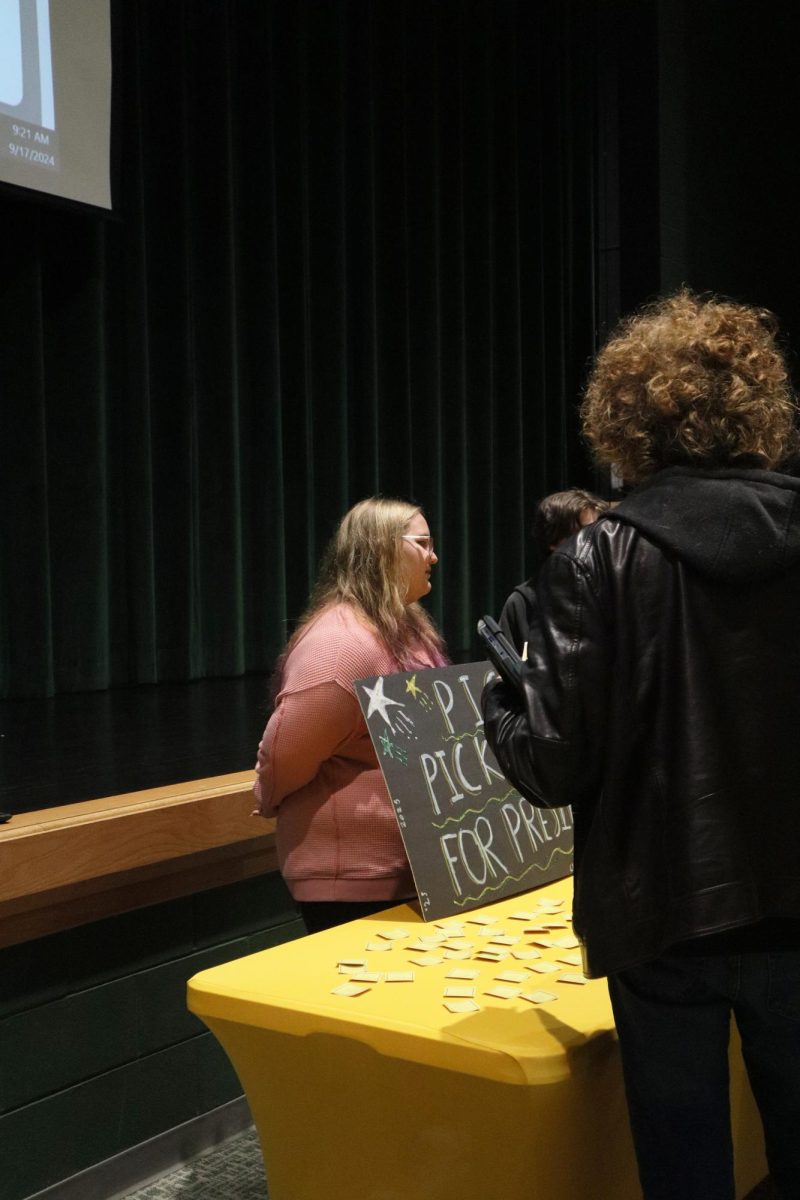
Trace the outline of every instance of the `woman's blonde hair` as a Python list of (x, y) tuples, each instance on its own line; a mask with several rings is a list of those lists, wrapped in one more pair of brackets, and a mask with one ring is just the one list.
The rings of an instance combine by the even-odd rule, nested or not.
[(680, 464), (711, 467), (744, 466), (772, 469), (797, 453), (796, 404), (790, 388), (785, 360), (776, 342), (776, 321), (770, 312), (717, 298), (706, 299), (684, 289), (649, 306), (623, 323), (595, 359), (581, 408), (584, 435), (598, 462), (614, 466), (626, 483), (636, 483), (664, 467)]
[(407, 604), (401, 537), (411, 519), (422, 511), (419, 507), (401, 500), (372, 496), (359, 502), (345, 514), (326, 548), (308, 605), (277, 664), (275, 677), (279, 680), (287, 656), (308, 625), (333, 603), (347, 603), (353, 606), (381, 638), (403, 669), (413, 665), (414, 653), (421, 646), (440, 658), (444, 656), (444, 643), (431, 618), (418, 603)]

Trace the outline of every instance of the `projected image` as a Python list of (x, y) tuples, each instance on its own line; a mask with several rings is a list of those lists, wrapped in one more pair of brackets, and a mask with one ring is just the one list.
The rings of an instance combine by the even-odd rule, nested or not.
[(16, 0), (0, 0), (0, 102), (7, 111), (20, 104), (23, 97), (23, 72), (21, 26), (21, 16)]
[(49, 0), (0, 0), (0, 111), (26, 122), (30, 122), (49, 129), (55, 129), (50, 31)]
[(9, 157), (54, 170), (58, 166), (55, 139), (54, 95), (50, 30), (49, 0), (0, 0), (0, 113), (4, 134), (0, 148)]
[(110, 0), (0, 0), (0, 191), (8, 187), (38, 192), (60, 199), (111, 209), (110, 166), (111, 96), (112, 73)]

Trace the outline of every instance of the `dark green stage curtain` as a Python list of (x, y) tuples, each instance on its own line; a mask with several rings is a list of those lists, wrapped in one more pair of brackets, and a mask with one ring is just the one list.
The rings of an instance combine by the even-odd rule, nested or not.
[(530, 514), (538, 495), (591, 479), (574, 412), (596, 328), (595, 62), (592, 6), (563, 0), (389, 1), (126, 0), (116, 6), (122, 54), (115, 64), (121, 172), (114, 220), (3, 193), (0, 292), (2, 438), (2, 695), (11, 697), (267, 671), (307, 596), (321, 550), (339, 516), (357, 499), (376, 492), (410, 498), (425, 506), (441, 554), (431, 604), (456, 660), (477, 656), (473, 625), (525, 575)]

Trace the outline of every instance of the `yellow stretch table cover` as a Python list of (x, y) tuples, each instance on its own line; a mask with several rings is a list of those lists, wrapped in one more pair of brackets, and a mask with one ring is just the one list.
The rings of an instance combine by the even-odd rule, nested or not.
[[(579, 955), (578, 948), (536, 945), (537, 938), (571, 939), (571, 880), (567, 879), (459, 916), (426, 924), (408, 904), (205, 971), (189, 981), (189, 1006), (210, 1028), (227, 1052), (242, 1082), (263, 1148), (270, 1200), (493, 1200), (638, 1200), (641, 1195), (630, 1137), (615, 1029), (605, 981), (561, 982), (565, 974), (580, 974), (580, 966), (557, 961), (561, 955)], [(737, 1048), (732, 1053), (732, 1104), (738, 1197), (743, 1197), (766, 1174), (760, 1128)], [(525, 980), (504, 985), (514, 990), (551, 993), (556, 999), (540, 1004), (485, 995), (510, 970)], [(331, 994), (360, 970), (354, 964), (340, 971), (342, 960), (354, 960), (382, 976), (357, 997)], [(416, 950), (416, 941), (443, 932), (470, 943), (465, 958), (444, 958), (444, 947)], [(445, 987), (473, 987), (476, 1012), (452, 1013), (446, 1007)], [(519, 940), (508, 946), (492, 942), (474, 919), (491, 918), (487, 927)], [(474, 955), (489, 944), (508, 953), (500, 964), (478, 960)], [(527, 926), (563, 920), (565, 925), (542, 934), (525, 933)], [(386, 972), (414, 972), (413, 982), (387, 982)], [(540, 975), (526, 967), (548, 961), (557, 969)], [(478, 972), (473, 979), (446, 978), (454, 969)], [(538, 950), (540, 959), (514, 958), (513, 950)], [(442, 956), (441, 964), (422, 966), (411, 960)], [(513, 919), (516, 913), (538, 914), (528, 921)], [(390, 945), (386, 951), (367, 949), (368, 945)]]
[[(500, 963), (446, 959), (438, 966), (417, 966), (410, 961), (426, 955), (406, 948), (417, 939), (453, 927), (478, 950), (490, 941), (470, 919), (491, 915), (492, 925), (521, 940), (511, 949), (530, 948), (533, 935), (521, 936), (526, 923), (512, 919), (512, 913), (538, 910), (538, 901), (561, 900), (564, 912), (570, 914), (572, 883), (568, 879), (464, 915), (426, 924), (410, 905), (398, 906), (372, 917), (332, 929), (202, 972), (189, 982), (189, 1007), (197, 1014), (298, 1035), (326, 1032), (367, 1044), (384, 1055), (518, 1085), (564, 1080), (570, 1076), (569, 1053), (599, 1038), (615, 1039), (614, 1023), (604, 979), (582, 985), (557, 983), (561, 974), (580, 972), (580, 968), (561, 963), (558, 973), (536, 975), (510, 954)], [(368, 971), (414, 971), (414, 983), (374, 983), (368, 992), (353, 998), (331, 995), (332, 990), (350, 977), (337, 971), (340, 959), (365, 959)], [(558, 1000), (541, 1006), (521, 999), (503, 1000), (483, 995), (500, 974), (509, 970), (525, 971), (526, 983), (510, 985), (530, 992), (544, 990), (557, 994)], [(480, 1011), (464, 1015), (450, 1013), (443, 1007), (444, 988), (462, 983), (472, 982)], [(389, 943), (393, 948), (384, 952), (366, 951), (368, 942), (383, 942), (382, 932), (405, 929), (409, 936)], [(480, 970), (473, 982), (445, 978), (449, 972), (458, 967)], [(580, 953), (539, 947), (542, 959), (554, 961), (557, 953)], [(552, 938), (572, 934), (569, 920), (565, 928), (552, 930)], [(556, 913), (542, 914), (543, 921), (560, 919)]]

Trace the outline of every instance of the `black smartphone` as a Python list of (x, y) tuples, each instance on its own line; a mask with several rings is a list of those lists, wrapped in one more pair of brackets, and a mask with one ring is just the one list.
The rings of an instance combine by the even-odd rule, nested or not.
[(486, 615), (478, 620), (477, 630), (491, 663), (505, 681), (518, 690), (522, 690), (522, 660), (514, 646), (493, 617)]

